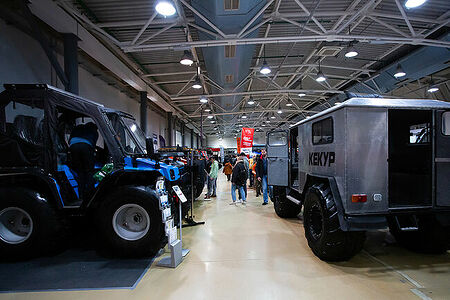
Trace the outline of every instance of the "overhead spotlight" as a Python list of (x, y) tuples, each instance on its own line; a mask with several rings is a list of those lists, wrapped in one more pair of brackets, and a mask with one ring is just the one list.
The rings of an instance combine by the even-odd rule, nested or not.
[(281, 105), (279, 105), (278, 108), (277, 113), (280, 114), (282, 113)]
[(316, 80), (318, 82), (322, 82), (326, 80), (326, 78), (324, 74), (323, 75), (322, 71), (320, 71), (317, 73)]
[(243, 127), (243, 124), (239, 124), (239, 127)]
[(289, 107), (293, 106), (293, 103), (291, 99), (288, 99), (286, 103), (286, 106)]
[(197, 76), (192, 86), (192, 88), (197, 89), (201, 89), (202, 87), (199, 77)]
[(180, 64), (187, 66), (191, 66), (192, 65), (194, 61), (193, 62), (193, 57), (190, 51), (188, 50), (184, 50), (184, 53), (180, 61)]
[(204, 104), (207, 103), (208, 103), (208, 99), (204, 96), (201, 96), (200, 98), (200, 102)]
[(396, 71), (396, 73), (394, 75), (395, 78), (400, 78), (406, 76), (406, 74), (402, 68), (400, 64), (398, 64)]
[(205, 108), (204, 111), (206, 112), (210, 112), (212, 110), (209, 108)]
[(438, 91), (439, 89), (437, 85), (436, 84), (431, 84), (428, 88), (427, 90), (429, 93), (433, 93)]
[(270, 123), (270, 118), (268, 116), (266, 119), (266, 123)]
[(211, 120), (210, 123), (213, 124), (217, 121), (214, 120)]
[(176, 12), (176, 10), (171, 0), (159, 0), (156, 5), (155, 8), (155, 9), (157, 12), (165, 17), (171, 16), (175, 14)]
[(252, 96), (250, 96), (247, 102), (250, 106), (251, 105), (255, 104), (255, 102)]
[(276, 119), (276, 116), (272, 113), (271, 117), (269, 118), (273, 119)]
[(241, 117), (243, 119), (247, 119), (247, 117), (244, 113)]
[(267, 126), (263, 123), (260, 125), (263, 127)]
[(354, 47), (355, 46), (350, 46), (347, 50), (346, 54), (345, 52), (345, 57), (350, 58), (356, 57), (358, 54), (358, 53)]
[(214, 116), (212, 114), (208, 114), (207, 118), (210, 119), (212, 119)]
[(405, 7), (409, 9), (411, 8), (415, 8), (420, 6), (424, 4), (427, 0), (406, 0), (405, 3)]
[(266, 61), (265, 59), (261, 67), (260, 72), (261, 74), (266, 75), (271, 73), (271, 70)]
[(298, 95), (299, 97), (303, 97), (307, 95), (304, 93), (299, 93)]

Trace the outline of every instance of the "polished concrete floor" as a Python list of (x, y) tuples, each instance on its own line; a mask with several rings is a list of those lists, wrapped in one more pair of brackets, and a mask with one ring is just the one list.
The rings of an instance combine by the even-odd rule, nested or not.
[(210, 201), (196, 201), (195, 219), (207, 221), (205, 225), (187, 228), (183, 231), (184, 246), (192, 251), (177, 269), (164, 269), (153, 264), (135, 290), (117, 290), (0, 294), (0, 299), (203, 299), (416, 299), (450, 299), (450, 253), (443, 255), (418, 255), (396, 246), (386, 231), (370, 234), (364, 250), (350, 261), (342, 263), (326, 263), (315, 257), (308, 247), (304, 234), (301, 219), (279, 219), (274, 212), (272, 204), (261, 206), (261, 197), (257, 198), (250, 189), (247, 207), (230, 205), (230, 185), (222, 175), (218, 182), (218, 197)]

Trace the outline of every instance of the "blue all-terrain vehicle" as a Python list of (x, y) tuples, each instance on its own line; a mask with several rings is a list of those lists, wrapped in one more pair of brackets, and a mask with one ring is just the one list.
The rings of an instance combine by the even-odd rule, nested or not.
[[(155, 254), (167, 241), (160, 211), (160, 197), (171, 190), (170, 186), (176, 184), (186, 187), (187, 170), (180, 164), (167, 164), (153, 157), (153, 143), (147, 139), (131, 115), (107, 108), (99, 104), (47, 85), (5, 85), (5, 89), (0, 95), (0, 256), (21, 258), (43, 253), (58, 246), (65, 234), (65, 224), (74, 217), (85, 217), (97, 240), (104, 248), (122, 256), (145, 256)], [(72, 166), (73, 160), (69, 141), (73, 128), (94, 122), (99, 136), (94, 153), (95, 166), (94, 173), (109, 163), (111, 171), (103, 174), (103, 179), (94, 183), (90, 194), (80, 192), (79, 177)]]

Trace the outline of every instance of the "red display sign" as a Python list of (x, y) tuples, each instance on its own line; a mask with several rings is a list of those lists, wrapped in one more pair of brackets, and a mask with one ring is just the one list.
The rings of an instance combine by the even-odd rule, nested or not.
[(254, 130), (253, 128), (244, 128), (246, 127), (242, 128), (241, 139), (241, 147), (244, 148), (252, 148), (253, 144), (253, 140)]
[(239, 137), (236, 138), (237, 144), (237, 153), (240, 154), (241, 150), (241, 138)]

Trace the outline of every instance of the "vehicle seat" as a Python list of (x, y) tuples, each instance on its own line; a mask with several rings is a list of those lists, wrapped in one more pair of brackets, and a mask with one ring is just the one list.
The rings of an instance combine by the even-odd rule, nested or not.
[(16, 136), (17, 136), (26, 142), (32, 144), (40, 146), (42, 145), (42, 121), (38, 123), (36, 117), (30, 116), (21, 115), (17, 115), (14, 120), (13, 124)]
[(79, 198), (78, 184), (77, 180), (78, 174), (77, 176), (76, 172), (71, 169), (66, 165), (58, 165), (58, 171), (60, 172), (64, 172), (70, 184), (74, 190), (78, 198)]

